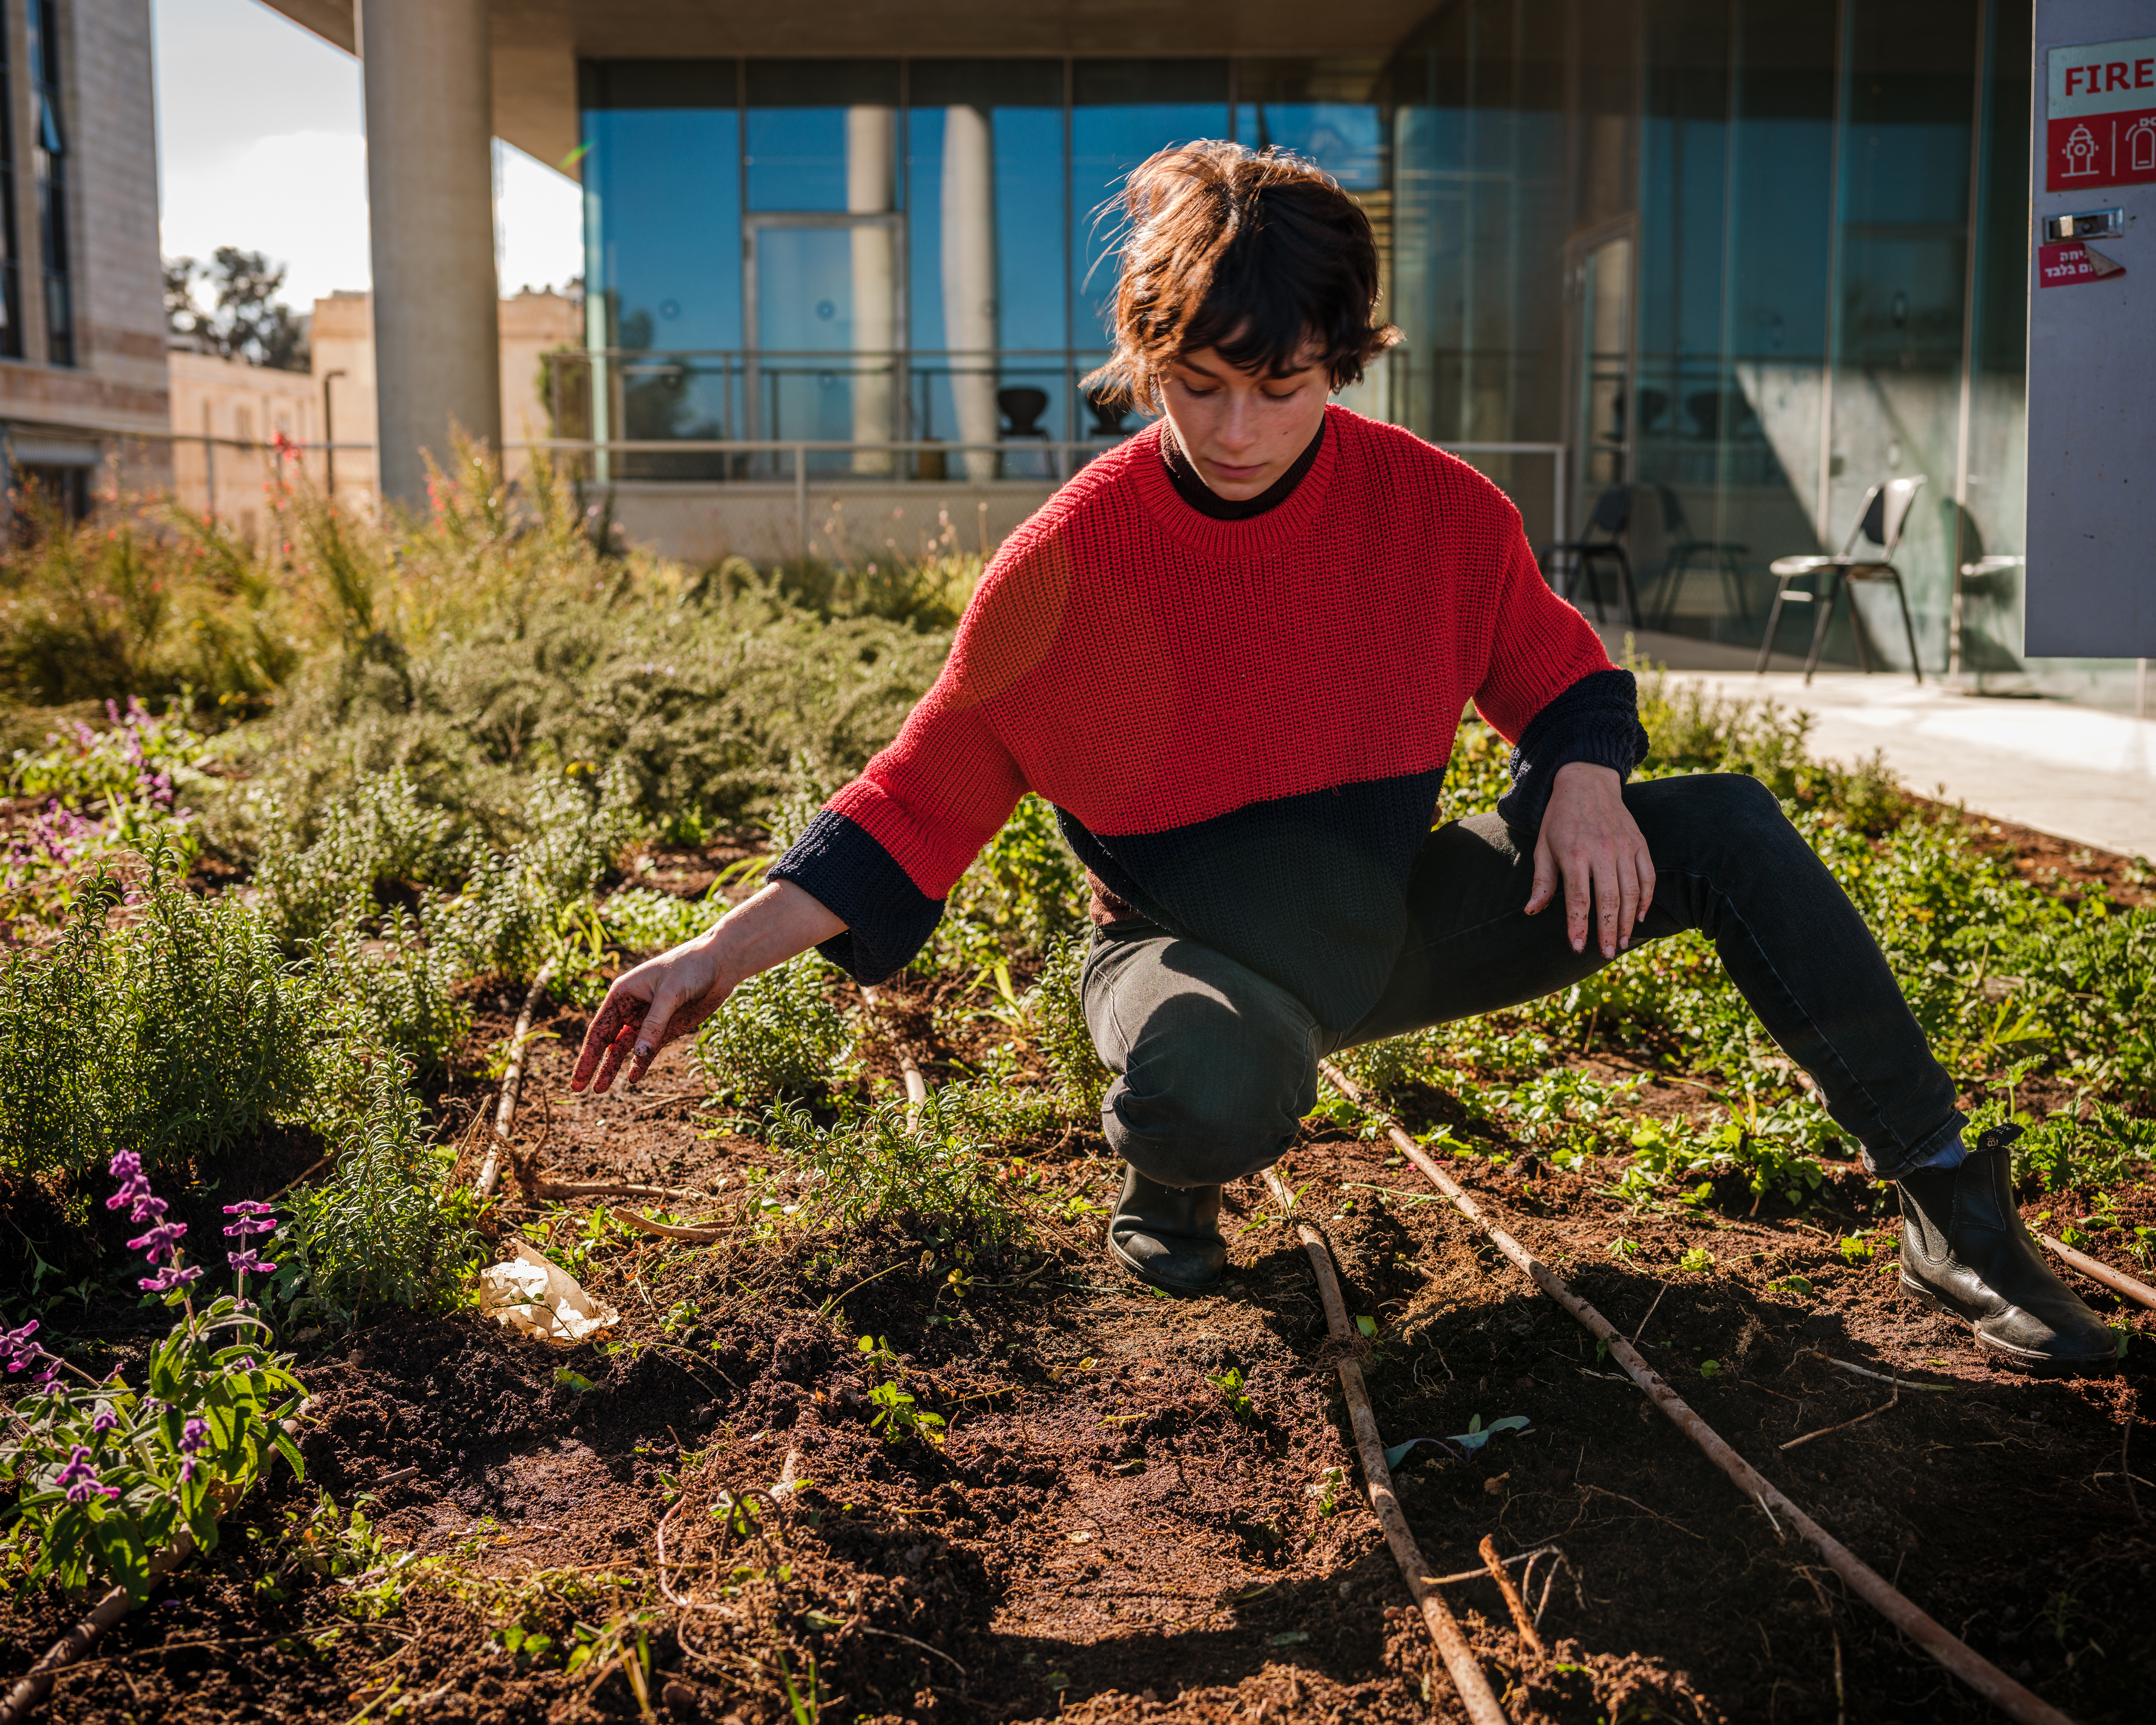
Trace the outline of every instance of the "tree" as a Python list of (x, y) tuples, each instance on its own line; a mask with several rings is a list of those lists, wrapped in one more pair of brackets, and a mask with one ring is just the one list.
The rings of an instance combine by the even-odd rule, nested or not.
[[(264, 253), (219, 247), (207, 266), (187, 256), (166, 259), (163, 270), (165, 307), (171, 333), (195, 341), (204, 351), (265, 367), (298, 371), (309, 369), (307, 321), (278, 298), (287, 273), (283, 266), (273, 266)], [(213, 305), (206, 311), (195, 296), (198, 281), (214, 287)]]

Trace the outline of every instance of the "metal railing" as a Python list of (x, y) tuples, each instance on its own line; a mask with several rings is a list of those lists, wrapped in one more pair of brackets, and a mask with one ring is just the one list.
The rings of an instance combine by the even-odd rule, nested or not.
[[(810, 460), (816, 454), (846, 457), (846, 470), (813, 475), (815, 484), (860, 486), (978, 484), (1000, 479), (1060, 485), (1088, 462), (1128, 438), (949, 442), (926, 439), (866, 442), (834, 439), (607, 439), (561, 438), (506, 439), (502, 452), (540, 452), (597, 469), (602, 455), (712, 455), (771, 462), (768, 474), (745, 469), (726, 477), (687, 482), (791, 484), (795, 507), (798, 542), (804, 557), (810, 542)], [(110, 446), (116, 493), (124, 479), (121, 449), (129, 443), (199, 447), (203, 452), (207, 508), (216, 513), (216, 454), (218, 448), (264, 456), (283, 450), (302, 459), (321, 455), (328, 475), (336, 454), (373, 454), (372, 442), (241, 439), (195, 433), (131, 431), (105, 434), (98, 439)], [(1568, 450), (1560, 442), (1461, 441), (1436, 445), (1453, 454), (1547, 457), (1552, 462), (1553, 538), (1566, 537)], [(959, 471), (971, 455), (986, 456), (997, 465), (992, 475)], [(1046, 471), (1012, 473), (1009, 466), (1043, 459)], [(923, 457), (940, 462), (941, 470), (921, 471)]]

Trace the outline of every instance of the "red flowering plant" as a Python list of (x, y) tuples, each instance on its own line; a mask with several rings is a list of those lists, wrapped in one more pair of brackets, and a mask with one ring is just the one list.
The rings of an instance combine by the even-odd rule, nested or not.
[(151, 1192), (138, 1155), (124, 1151), (110, 1158), (110, 1171), (121, 1183), (106, 1202), (146, 1230), (128, 1244), (144, 1255), (151, 1272), (138, 1285), (177, 1312), (173, 1329), (152, 1353), (140, 1389), (130, 1389), (118, 1373), (100, 1384), (36, 1343), (37, 1321), (0, 1332), (0, 1364), (8, 1374), (35, 1370), (30, 1389), (8, 1413), (0, 1464), (16, 1476), (20, 1513), (0, 1540), (33, 1580), (54, 1579), (72, 1592), (96, 1581), (122, 1585), (138, 1604), (152, 1588), (151, 1562), (185, 1530), (202, 1550), (215, 1548), (219, 1517), (267, 1472), (275, 1453), (303, 1473), (300, 1455), (283, 1427), (305, 1394), (287, 1356), (270, 1353), (270, 1327), (246, 1299), (247, 1277), (275, 1271), (257, 1250), (254, 1239), (277, 1226), (270, 1205), (250, 1202), (226, 1206), (235, 1291), (198, 1308), (193, 1291), (204, 1269), (185, 1262), (179, 1246), (187, 1224), (166, 1220), (167, 1204)]

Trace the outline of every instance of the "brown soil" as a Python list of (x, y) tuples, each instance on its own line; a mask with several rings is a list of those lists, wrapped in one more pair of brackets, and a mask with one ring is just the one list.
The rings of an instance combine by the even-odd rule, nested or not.
[[(1173, 1301), (1117, 1277), (1098, 1250), (1098, 1216), (1060, 1225), (957, 1291), (932, 1241), (901, 1225), (850, 1236), (736, 1224), (716, 1246), (609, 1235), (581, 1274), (623, 1317), (603, 1345), (559, 1353), (516, 1341), (477, 1312), (383, 1316), (356, 1338), (305, 1338), (306, 1485), (280, 1474), (236, 1514), (223, 1539), (59, 1682), (55, 1720), (636, 1719), (644, 1710), (612, 1649), (570, 1676), (562, 1656), (580, 1636), (643, 1631), (654, 1717), (724, 1720), (1427, 1720), (1464, 1717), (1364, 1502), (1308, 1260), (1258, 1184), (1230, 1189), (1231, 1275), (1214, 1297)], [(2080, 1721), (2138, 1720), (2156, 1666), (2151, 1438), (2138, 1426), (2156, 1317), (2082, 1290), (2139, 1336), (2116, 1378), (2042, 1382), (1989, 1368), (1965, 1332), (1900, 1299), (1883, 1196), (1851, 1165), (1805, 1215), (1728, 1191), (1704, 1209), (1635, 1214), (1609, 1194), (1610, 1168), (1565, 1175), (1526, 1157), (1455, 1163), (1491, 1211), (1625, 1330), (1709, 1423), (1836, 1535), (1946, 1625)], [(1979, 1720), (1988, 1712), (1748, 1502), (1386, 1144), (1326, 1130), (1292, 1151), (1281, 1170), (1337, 1253), (1350, 1308), (1377, 1325), (1363, 1363), (1387, 1440), (1450, 1436), (1512, 1414), (1532, 1422), (1461, 1459), (1425, 1444), (1399, 1471), (1403, 1499), (1435, 1574), (1476, 1571), (1485, 1533), (1510, 1553), (1553, 1544), (1532, 1579), (1549, 1657), (1527, 1657), (1486, 1579), (1447, 1587), (1516, 1722)], [(635, 1093), (572, 1097), (565, 1082), (583, 1014), (555, 1004), (526, 1076), (519, 1147), (558, 1178), (628, 1178), (716, 1194), (678, 1213), (732, 1218), (771, 1153), (726, 1128), (677, 1045)], [(326, 1492), (344, 1510), (365, 1501), (396, 1573), (312, 1574), (290, 1532)], [(886, 1340), (918, 1406), (949, 1421), (942, 1443), (885, 1440), (861, 1337)], [(22, 1592), (0, 1604), (0, 1671), (19, 1671), (80, 1608)], [(1114, 1179), (1098, 1139), (1029, 1150), (1046, 1188), (1105, 1206)], [(540, 1208), (509, 1194), (488, 1224), (572, 1251), (591, 1206)], [(888, 1020), (941, 1073), (958, 1056), (921, 997), (897, 994)], [(474, 1061), (509, 1033), (522, 988), (482, 989)], [(140, 1348), (139, 1320), (105, 1315), (84, 1328), (106, 1358)], [(1699, 1093), (1659, 1079), (1641, 1086), (1642, 1112), (1685, 1111)], [(471, 1076), (439, 1098), (451, 1122), (491, 1099)], [(2117, 1194), (2123, 1222), (2156, 1226), (2156, 1194)], [(1435, 1091), (1408, 1111), (1416, 1131), (1457, 1110)], [(792, 1485), (735, 1523), (714, 1504)], [(1897, 1394), (1835, 1360), (1934, 1386)], [(2094, 1194), (2070, 1194), (2030, 1208), (2078, 1217)], [(1869, 1262), (1840, 1250), (1851, 1234), (1883, 1244)]]

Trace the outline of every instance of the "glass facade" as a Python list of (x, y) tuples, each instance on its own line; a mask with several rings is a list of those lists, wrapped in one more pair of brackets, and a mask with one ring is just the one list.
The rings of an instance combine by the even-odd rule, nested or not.
[[(2020, 655), (2018, 570), (1961, 574), (1962, 566), (2021, 552), (2030, 4), (2020, 0), (1461, 0), (1432, 14), (1391, 62), (1395, 317), (1407, 336), (1394, 416), (1435, 440), (1562, 444), (1567, 464), (1565, 519), (1576, 528), (1609, 485), (1635, 487), (1630, 534), (1647, 627), (1756, 649), (1767, 621), (1774, 557), (1842, 548), (1874, 485), (1917, 475), (1926, 481), (1899, 553), (1927, 676), (1953, 666), (1984, 685), (2085, 692), (2115, 670), (2098, 661), (2030, 662)], [(1542, 454), (1486, 458), (1541, 539), (1556, 526)], [(1907, 668), (1892, 590), (1859, 588), (1865, 639), (1878, 664)], [(1802, 604), (1786, 611), (1776, 646), (1803, 652), (1814, 619)], [(1854, 662), (1853, 624), (1829, 637), (1829, 657)]]
[[(826, 441), (809, 470), (865, 478), (1053, 480), (1078, 457), (1058, 446), (1111, 440), (1133, 424), (1086, 401), (1080, 380), (1103, 357), (1116, 185), (1132, 166), (1166, 143), (1212, 135), (1293, 148), (1318, 161), (1365, 205), (1379, 239), (1386, 311), (1406, 337), (1348, 400), (1467, 454), (1512, 494), (1537, 542), (1584, 523), (1608, 486), (1635, 487), (1629, 532), (1646, 626), (1739, 648), (1759, 645), (1779, 555), (1841, 548), (1875, 484), (1921, 475), (1926, 483), (1900, 551), (1923, 669), (2066, 690), (2103, 667), (2028, 663), (2020, 655), (2018, 570), (1961, 571), (2021, 551), (2029, 0), (1450, 0), (1388, 54), (1324, 59), (1221, 57), (587, 63), (583, 79), (593, 430), (616, 439)], [(617, 454), (617, 475), (777, 478), (793, 470), (778, 454), (660, 451)], [(1907, 667), (1892, 591), (1867, 588), (1827, 643), (1830, 659), (1852, 662), (1860, 625), (1881, 665)], [(1800, 653), (1813, 618), (1791, 605), (1775, 644)]]
[[(1168, 143), (1227, 135), (1305, 150), (1336, 172), (1389, 231), (1389, 141), (1382, 60), (1057, 59), (587, 61), (580, 73), (591, 381), (555, 391), (570, 409), (563, 433), (640, 445), (721, 442), (845, 444), (808, 453), (808, 472), (875, 479), (1055, 480), (1077, 456), (1062, 447), (1117, 439), (1136, 422), (1086, 400), (1080, 380), (1106, 357), (1104, 317), (1113, 290), (1114, 194), (1128, 169)], [(791, 453), (631, 448), (609, 455), (610, 477), (777, 479), (791, 474)], [(1358, 404), (1382, 413), (1388, 399), (1379, 378), (1358, 392)]]

